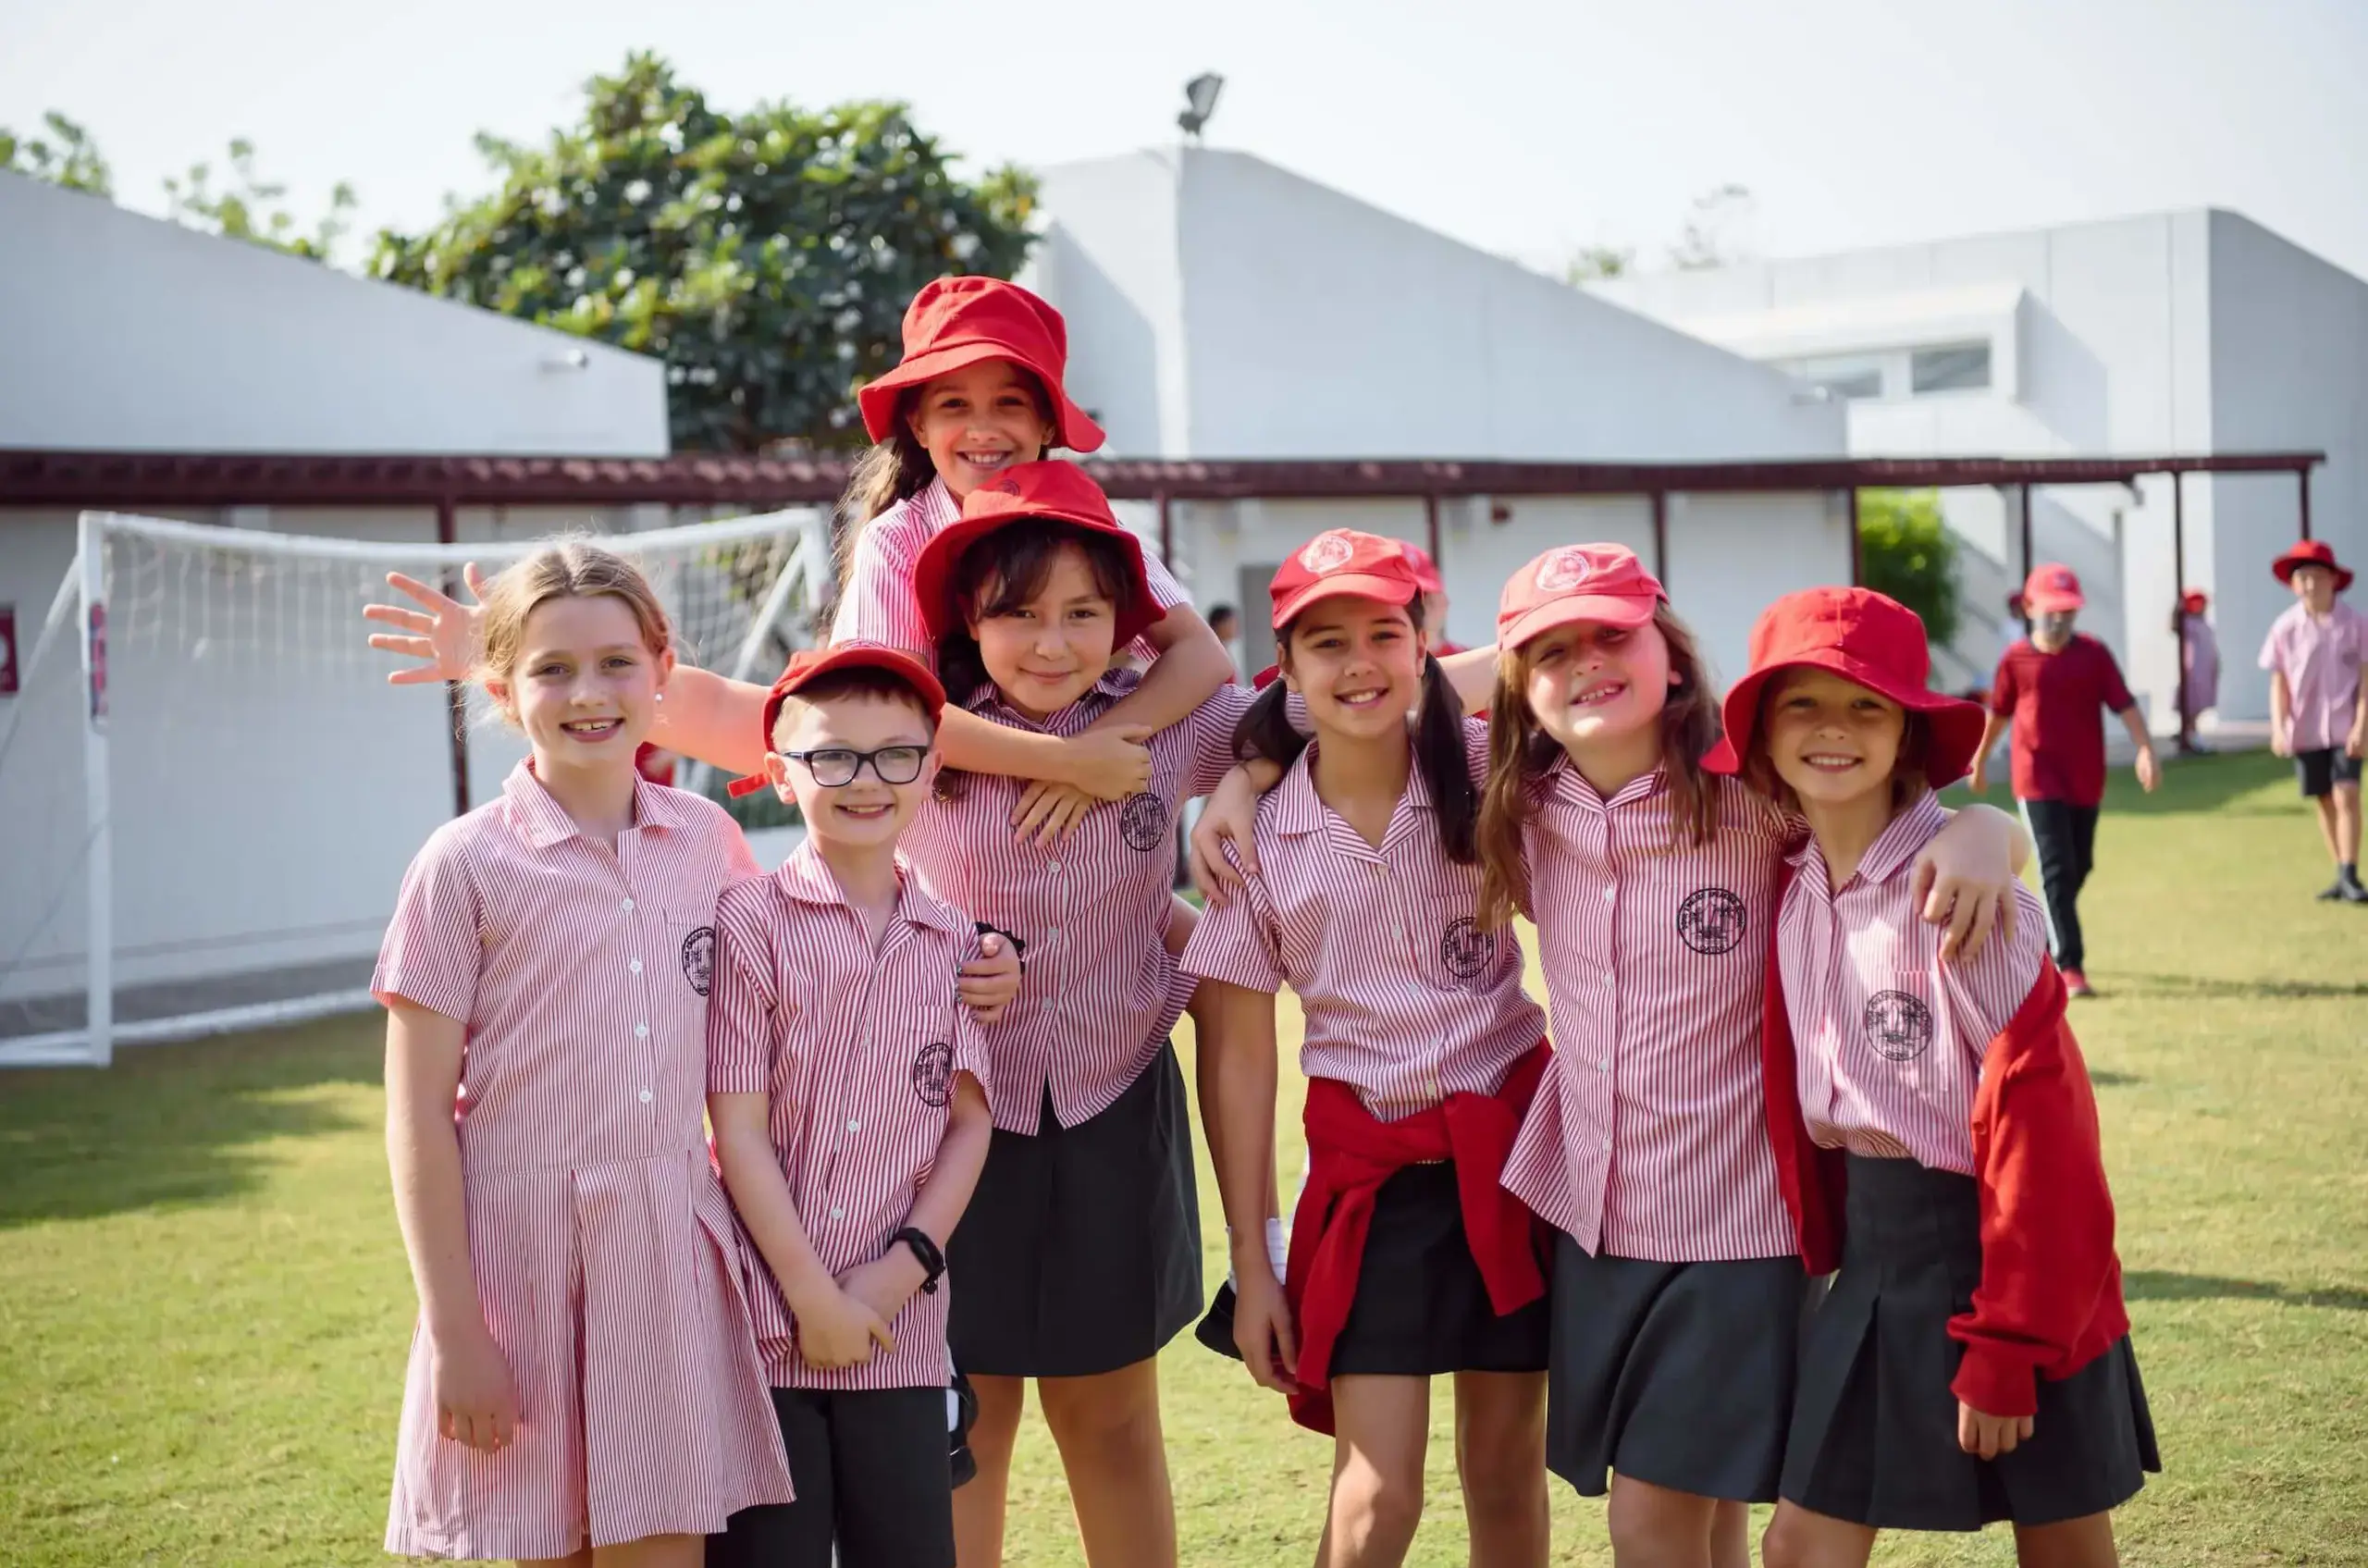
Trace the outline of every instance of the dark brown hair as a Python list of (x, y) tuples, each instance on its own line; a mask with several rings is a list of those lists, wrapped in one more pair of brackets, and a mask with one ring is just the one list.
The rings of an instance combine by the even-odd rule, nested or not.
[[(1055, 520), (1035, 519), (1003, 526), (972, 541), (957, 561), (949, 581), (962, 612), (937, 641), (935, 665), (952, 702), (962, 703), (992, 679), (968, 622), (1010, 613), (1041, 595), (1064, 549), (1078, 549), (1099, 591), (1111, 600), (1116, 621), (1125, 622), (1136, 608), (1136, 577), (1119, 542), (1107, 535)], [(940, 772), (936, 794), (943, 800), (957, 799), (967, 784), (967, 774), (946, 768)]]
[[(1437, 811), (1442, 845), (1449, 858), (1467, 866), (1477, 859), (1478, 792), (1472, 784), (1463, 733), (1462, 701), (1436, 656), (1426, 652), (1423, 659), (1419, 715), (1412, 746), (1414, 766), (1420, 772)], [(1236, 727), (1235, 747), (1238, 757), (1264, 759), (1289, 769), (1312, 738), (1292, 724), (1288, 707), (1290, 693), (1279, 677), (1262, 692)], [(1278, 657), (1285, 664), (1303, 615), (1288, 623), (1277, 636)], [(1418, 633), (1424, 624), (1420, 596), (1403, 608)]]
[[(1517, 913), (1532, 913), (1524, 852), (1523, 831), (1537, 810), (1536, 786), (1562, 749), (1536, 722), (1526, 700), (1535, 639), (1501, 656), (1491, 706), (1489, 768), (1480, 810), (1478, 838), (1483, 881), (1477, 919), (1484, 930), (1503, 926)], [(1664, 602), (1657, 604), (1651, 622), (1667, 645), (1673, 681), (1658, 719), (1660, 761), (1670, 796), (1671, 847), (1678, 848), (1706, 844), (1716, 829), (1720, 780), (1701, 768), (1701, 759), (1720, 735), (1720, 709), (1708, 669), (1690, 630)]]

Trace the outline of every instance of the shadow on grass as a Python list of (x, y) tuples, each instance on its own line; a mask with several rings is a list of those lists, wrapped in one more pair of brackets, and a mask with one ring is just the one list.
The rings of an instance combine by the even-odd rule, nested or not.
[(2137, 1301), (2254, 1300), (2273, 1301), (2283, 1304), (2368, 1313), (2368, 1290), (2341, 1288), (2302, 1290), (2275, 1282), (2164, 1271), (2135, 1271), (2123, 1276), (2124, 1297)]
[(2126, 983), (2126, 995), (2188, 997), (2215, 1000), (2314, 999), (2368, 998), (2368, 982), (2353, 982), (2270, 979), (2233, 979), (2205, 976), (2136, 973), (2115, 977)]
[(49, 1220), (69, 1220), (221, 1199), (252, 1190), (261, 1181), (253, 1146), (268, 1140), (351, 1130), (357, 1118), (302, 1093), (324, 1085), (376, 1084), (383, 1077), (383, 1022), (375, 1014), (325, 1020), (269, 1033), (134, 1049), (118, 1055), (110, 1069), (10, 1070), (0, 1082), (0, 1229)]
[(2099, 1087), (2121, 1087), (2133, 1085), (2145, 1081), (2140, 1075), (2118, 1070), (2091, 1068), (2089, 1075), (2091, 1085)]

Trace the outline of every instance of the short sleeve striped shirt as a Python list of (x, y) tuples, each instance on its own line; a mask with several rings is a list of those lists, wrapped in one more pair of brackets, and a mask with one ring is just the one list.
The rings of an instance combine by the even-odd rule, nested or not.
[[(709, 1093), (769, 1094), (768, 1125), (803, 1227), (823, 1266), (834, 1275), (882, 1256), (906, 1220), (945, 1136), (957, 1075), (989, 1085), (985, 1043), (956, 991), (956, 974), (976, 945), (974, 926), (908, 880), (879, 948), (811, 843), (799, 845), (777, 872), (727, 888), (717, 907), (717, 985), (707, 1040)], [(770, 1268), (744, 1229), (739, 1242), (759, 1349), (774, 1386), (848, 1390), (942, 1386), (947, 1378), (945, 1339), (948, 1293), (959, 1284), (913, 1296), (890, 1327), (897, 1346), (859, 1366), (826, 1370), (808, 1364), (796, 1350), (792, 1320)]]
[[(1022, 942), (1023, 985), (1001, 1021), (987, 1031), (995, 1075), (994, 1125), (1023, 1135), (1037, 1132), (1048, 1092), (1059, 1124), (1072, 1128), (1112, 1105), (1161, 1049), (1190, 994), (1164, 942), (1177, 859), (1175, 823), (1182, 800), (1212, 790), (1233, 762), (1232, 730), (1252, 701), (1248, 690), (1228, 685), (1180, 722), (1149, 737), (1153, 774), (1146, 791), (1093, 807), (1069, 839), (1048, 849), (1016, 835), (1009, 822), (1025, 781), (979, 773), (965, 777), (957, 799), (931, 801), (905, 835), (904, 848), (932, 895)], [(1132, 672), (1116, 670), (1073, 705), (1038, 723), (1003, 703), (992, 684), (970, 696), (968, 708), (997, 722), (1063, 735), (1079, 734), (1138, 685)]]
[(1667, 1263), (1790, 1255), (1794, 1246), (1767, 1132), (1760, 1059), (1765, 973), (1782, 844), (1781, 819), (1737, 784), (1719, 784), (1714, 833), (1704, 845), (1672, 844), (1670, 795), (1658, 769), (1605, 798), (1562, 757), (1536, 784), (1539, 809), (1525, 836), (1528, 868), (1556, 1043), (1555, 1068), (1533, 1103), (1503, 1178), (1506, 1187), (1590, 1252)]
[(1856, 872), (1837, 890), (1813, 837), (1792, 855), (1796, 872), (1784, 898), (1777, 931), (1784, 994), (1795, 1046), (1800, 1103), (1812, 1137), (1820, 1144), (1876, 1157), (1910, 1157), (1930, 1167), (1974, 1175), (1971, 1125), (1980, 1076), (1990, 1043), (2011, 1020), (2039, 978), (2045, 954), (2046, 924), (2037, 897), (2018, 883), (2016, 933), (1996, 932), (1972, 960), (1941, 960), (1941, 929), (1921, 920), (1910, 869), (1916, 857), (1949, 820), (1939, 801), (1929, 794), (1899, 815), (1866, 851)]
[[(1454, 1093), (1494, 1094), (1512, 1064), (1545, 1034), (1545, 1015), (1523, 990), (1523, 956), (1512, 932), (1484, 932), (1474, 924), (1480, 870), (1449, 859), (1442, 845), (1434, 801), (1419, 770), (1413, 771), (1377, 849), (1319, 798), (1311, 772), (1318, 751), (1311, 745), (1261, 803), (1255, 833), (1260, 870), (1227, 905), (1203, 915), (1180, 961), (1185, 973), (1271, 994), (1288, 983), (1300, 998), (1305, 1026), (1300, 1064), (1308, 1075), (1347, 1082), (1375, 1117), (1387, 1121), (1423, 1111)], [(1486, 766), (1486, 726), (1466, 720), (1467, 752), (1476, 777)]]
[[(941, 478), (880, 514), (862, 528), (833, 623), (833, 640), (862, 638), (926, 653), (931, 646), (913, 588), (919, 553), (936, 534), (961, 519), (961, 508)], [(1147, 578), (1158, 603), (1168, 608), (1190, 602), (1189, 597), (1156, 555), (1146, 549), (1144, 560)], [(1127, 652), (1146, 662), (1158, 655), (1147, 640), (1139, 638)]]

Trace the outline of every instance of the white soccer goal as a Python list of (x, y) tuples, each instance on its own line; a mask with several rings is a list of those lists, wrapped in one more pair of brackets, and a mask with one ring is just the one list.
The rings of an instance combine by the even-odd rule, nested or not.
[[(86, 512), (80, 517), (77, 550), (22, 666), (19, 693), (0, 709), (0, 1066), (108, 1064), (115, 1046), (265, 1026), (369, 1006), (366, 977), (405, 864), (456, 804), (456, 771), (476, 804), (492, 797), (524, 745), (500, 726), (473, 722), (456, 748), (445, 688), (385, 683), (397, 660), (367, 648), (362, 605), (387, 597), (386, 572), (450, 580), (472, 559), (492, 569), (534, 549), (537, 540), (421, 545), (301, 536)], [(830, 589), (831, 544), (826, 515), (803, 510), (603, 537), (640, 562), (668, 604), (684, 658), (742, 678), (769, 679), (790, 649), (807, 643)]]

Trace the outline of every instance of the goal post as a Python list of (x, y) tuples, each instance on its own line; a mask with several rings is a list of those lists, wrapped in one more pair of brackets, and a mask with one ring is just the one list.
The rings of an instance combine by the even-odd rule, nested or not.
[[(77, 519), (75, 549), (12, 698), (0, 709), (0, 1066), (109, 1065), (115, 1047), (288, 1023), (371, 1006), (366, 977), (405, 863), (453, 806), (452, 717), (442, 686), (388, 685), (394, 661), (367, 648), (362, 604), (383, 597), (388, 570), (437, 580), (474, 560), (492, 570), (541, 548), (543, 538), (428, 544), (291, 534), (91, 512)], [(680, 657), (747, 678), (811, 639), (831, 590), (832, 542), (825, 512), (802, 510), (594, 537), (641, 565), (668, 609)], [(500, 727), (477, 722), (467, 732), (480, 803), (524, 743)], [(714, 782), (694, 770), (687, 787)]]

